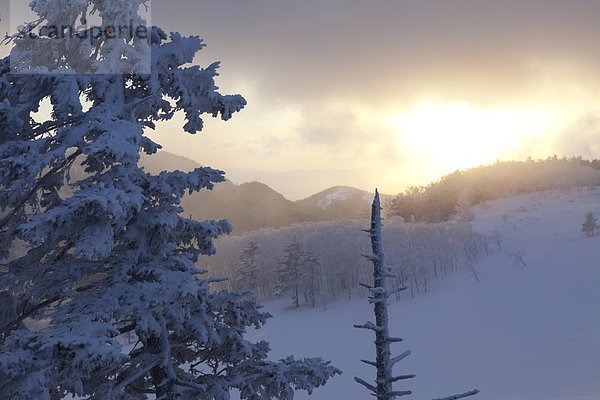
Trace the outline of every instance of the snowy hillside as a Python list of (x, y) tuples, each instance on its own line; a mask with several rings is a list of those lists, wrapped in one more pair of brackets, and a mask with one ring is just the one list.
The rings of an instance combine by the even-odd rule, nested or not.
[[(417, 379), (395, 385), (398, 390), (413, 390), (413, 399), (430, 399), (477, 388), (482, 391), (477, 399), (496, 400), (596, 400), (600, 398), (600, 237), (587, 237), (579, 230), (588, 210), (600, 214), (600, 189), (586, 189), (572, 192), (556, 191), (523, 195), (482, 204), (476, 208), (475, 229), (484, 233), (498, 231), (503, 237), (501, 250), (479, 260), (476, 265), (481, 282), (477, 282), (466, 272), (433, 282), (429, 293), (411, 299), (406, 294), (399, 303), (392, 302), (390, 309), (391, 333), (406, 340), (394, 347), (396, 354), (410, 348), (414, 354), (397, 365), (396, 373), (416, 373)], [(373, 339), (371, 333), (351, 327), (372, 319), (372, 311), (366, 301), (353, 300), (331, 304), (319, 310), (303, 309), (286, 311), (289, 302), (267, 304), (267, 309), (275, 316), (264, 329), (253, 333), (252, 338), (270, 340), (274, 358), (290, 354), (301, 356), (322, 356), (344, 371), (343, 375), (334, 379), (324, 388), (317, 390), (310, 399), (363, 399), (369, 397), (367, 391), (353, 381), (353, 377), (374, 378), (374, 369), (359, 363), (360, 358), (373, 358)], [(306, 399), (306, 395), (298, 394), (296, 399)]]
[(360, 190), (355, 188), (344, 186), (335, 186), (313, 195), (306, 199), (298, 201), (298, 203), (304, 203), (307, 205), (312, 205), (324, 209), (326, 209), (336, 202), (343, 201), (347, 201), (354, 198), (359, 199), (363, 205), (369, 206), (373, 197), (372, 193)]
[[(317, 193), (305, 199), (296, 201), (297, 205), (317, 215), (320, 215), (322, 220), (329, 220), (352, 219), (366, 217), (370, 212), (370, 207), (374, 193), (347, 186), (335, 186)], [(393, 196), (382, 195), (384, 202), (388, 201)]]

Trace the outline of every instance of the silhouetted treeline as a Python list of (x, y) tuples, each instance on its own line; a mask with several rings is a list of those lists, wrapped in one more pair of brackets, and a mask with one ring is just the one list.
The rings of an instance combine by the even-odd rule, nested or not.
[(388, 206), (388, 215), (400, 216), (407, 221), (439, 222), (448, 220), (455, 214), (461, 195), (467, 193), (471, 206), (485, 201), (516, 194), (555, 189), (567, 189), (586, 186), (595, 186), (600, 184), (600, 160), (586, 160), (581, 157), (563, 158), (555, 156), (544, 160), (537, 160), (498, 162), (492, 165), (473, 168), (465, 171), (456, 171), (427, 186), (411, 187), (393, 199)]

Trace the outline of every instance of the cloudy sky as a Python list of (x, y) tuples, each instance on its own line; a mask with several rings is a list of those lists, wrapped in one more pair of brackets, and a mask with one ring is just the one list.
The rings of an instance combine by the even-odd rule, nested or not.
[(386, 193), (397, 193), (409, 185), (425, 184), (452, 171), (498, 160), (569, 155), (600, 156), (600, 2), (595, 0), (250, 0), (153, 0), (152, 23), (163, 28), (203, 36), (208, 46), (196, 59), (203, 66), (217, 60), (223, 61), (219, 83), (223, 93), (242, 93), (250, 105), (230, 122), (210, 121), (203, 134), (192, 137), (181, 132), (181, 119), (160, 126), (160, 133), (155, 135), (167, 150), (225, 170), (234, 181), (261, 180), (294, 200), (334, 185), (350, 185), (370, 190), (377, 186)]

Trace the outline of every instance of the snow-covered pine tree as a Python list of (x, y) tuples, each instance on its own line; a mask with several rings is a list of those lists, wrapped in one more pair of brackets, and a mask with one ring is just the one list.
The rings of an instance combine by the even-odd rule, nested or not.
[(475, 215), (472, 206), (472, 202), (471, 197), (468, 191), (464, 189), (458, 197), (457, 202), (455, 206), (455, 213), (458, 220), (464, 222), (468, 222), (472, 221)]
[[(355, 328), (371, 330), (375, 335), (375, 343), (376, 357), (375, 361), (365, 360), (360, 361), (376, 368), (376, 381), (372, 384), (359, 377), (354, 377), (355, 381), (370, 390), (372, 395), (379, 400), (391, 400), (401, 396), (410, 395), (411, 391), (397, 391), (393, 389), (393, 383), (403, 380), (415, 378), (415, 374), (394, 376), (393, 371), (394, 365), (411, 354), (410, 350), (392, 358), (390, 344), (403, 341), (402, 339), (390, 336), (389, 332), (388, 301), (389, 297), (407, 288), (401, 287), (392, 289), (387, 287), (386, 280), (394, 276), (386, 265), (383, 245), (381, 207), (379, 194), (377, 190), (372, 204), (371, 221), (371, 228), (365, 231), (371, 237), (372, 253), (362, 255), (373, 263), (374, 269), (373, 277), (374, 285), (360, 284), (368, 289), (370, 293), (369, 302), (374, 305), (375, 323), (370, 322), (360, 325), (354, 325)], [(438, 400), (457, 400), (477, 394), (477, 389), (461, 394), (455, 395)]]
[(596, 218), (593, 213), (594, 212), (589, 211), (586, 215), (584, 223), (583, 223), (581, 228), (582, 232), (583, 232), (589, 236), (593, 236), (600, 230), (600, 226), (599, 226)]
[(310, 304), (312, 308), (316, 307), (318, 298), (320, 294), (320, 281), (321, 275), (319, 258), (317, 256), (312, 250), (308, 249), (303, 252), (302, 261), (301, 284), (304, 297), (305, 303)]
[(259, 249), (257, 243), (253, 241), (251, 241), (246, 248), (243, 249), (240, 255), (236, 269), (236, 277), (235, 275), (236, 288), (241, 291), (251, 291), (258, 295), (259, 290), (261, 269), (258, 265), (256, 258)]
[[(228, 399), (231, 388), (238, 388), (243, 399), (292, 398), (294, 390), (311, 391), (339, 372), (322, 359), (267, 361), (269, 349), (267, 342), (251, 343), (243, 337), (249, 327), (261, 327), (269, 317), (257, 304), (231, 292), (210, 292), (211, 279), (203, 278), (196, 265), (201, 256), (215, 253), (213, 239), (232, 230), (227, 221), (196, 221), (180, 216), (182, 195), (209, 188), (225, 179), (221, 171), (202, 167), (188, 173), (178, 171), (149, 175), (138, 164), (140, 153), (155, 154), (160, 146), (143, 133), (180, 111), (186, 115), (185, 131), (193, 134), (202, 130), (204, 113), (227, 120), (245, 105), (243, 97), (219, 95), (215, 84), (218, 62), (204, 68), (193, 65), (194, 57), (204, 45), (200, 38), (167, 33), (152, 26), (147, 44), (128, 38), (109, 43), (108, 38), (84, 43), (55, 60), (64, 74), (12, 74), (10, 58), (0, 59), (0, 299), (12, 309), (2, 316), (0, 330), (0, 399), (57, 400), (69, 393), (87, 399), (141, 400), (154, 396), (158, 399)], [(141, 21), (136, 12), (145, 1), (64, 0), (36, 0), (30, 4), (41, 20), (27, 26), (28, 30), (68, 19), (71, 26), (95, 10), (106, 26), (120, 23), (113, 18)], [(88, 72), (103, 71), (108, 58), (119, 63), (133, 47), (146, 45), (151, 53), (149, 74), (69, 74), (72, 53), (76, 64), (87, 51)], [(17, 35), (13, 55), (23, 68), (29, 49)], [(47, 120), (36, 121), (42, 100), (49, 99), (53, 111)], [(25, 242), (27, 252), (9, 260), (10, 249)], [(70, 179), (69, 171), (80, 165), (86, 175), (78, 180)], [(135, 333), (136, 346), (124, 348), (124, 335)]]
[(280, 264), (280, 268), (276, 271), (278, 281), (276, 289), (277, 293), (282, 293), (291, 292), (293, 303), (297, 309), (300, 305), (300, 298), (299, 298), (301, 287), (303, 252), (303, 244), (294, 238), (284, 249), (284, 259)]

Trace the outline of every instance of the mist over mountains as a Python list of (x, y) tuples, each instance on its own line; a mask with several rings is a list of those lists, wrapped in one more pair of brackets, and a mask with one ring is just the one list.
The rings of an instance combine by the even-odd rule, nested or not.
[[(425, 186), (409, 188), (396, 196), (382, 195), (385, 214), (399, 216), (406, 220), (436, 222), (452, 219), (461, 195), (467, 195), (471, 206), (488, 200), (530, 192), (600, 185), (600, 160), (587, 160), (580, 157), (564, 158), (554, 156), (543, 160), (507, 161), (451, 173)], [(304, 223), (368, 218), (373, 193), (346, 186), (332, 187), (301, 200), (291, 201), (264, 183), (252, 182), (237, 184), (230, 180), (216, 185), (212, 191), (207, 190), (185, 196), (182, 201), (186, 216), (190, 215), (196, 220), (215, 219), (227, 219), (232, 223), (235, 235), (266, 228), (279, 228)], [(201, 166), (196, 161), (163, 151), (153, 156), (143, 156), (141, 163), (149, 173), (158, 173), (164, 170), (177, 170), (188, 171)]]
[[(186, 214), (198, 220), (209, 219), (228, 219), (234, 227), (234, 235), (264, 228), (279, 228), (299, 223), (353, 219), (367, 217), (368, 215), (373, 194), (359, 189), (345, 186), (332, 187), (302, 200), (292, 201), (265, 184), (258, 182), (252, 182), (237, 184), (228, 180), (215, 186), (212, 191), (204, 191), (184, 196), (182, 203)], [(143, 156), (141, 163), (147, 172), (156, 173), (166, 170), (178, 170), (187, 171), (202, 166), (193, 160), (167, 152), (162, 151), (152, 156)]]

